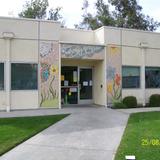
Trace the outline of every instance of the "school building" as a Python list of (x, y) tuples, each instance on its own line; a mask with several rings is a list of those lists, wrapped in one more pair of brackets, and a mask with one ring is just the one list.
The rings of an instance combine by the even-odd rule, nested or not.
[(160, 34), (156, 33), (137, 30), (109, 27), (105, 26), (93, 31), (80, 30), (64, 28), (60, 28), (60, 23), (51, 21), (1, 17), (0, 20), (0, 110), (30, 109), (45, 108), (61, 108), (62, 106), (76, 104), (94, 104), (108, 106), (114, 101), (120, 100), (124, 97), (131, 95), (137, 97), (138, 103), (145, 105), (151, 95), (156, 93), (160, 94)]

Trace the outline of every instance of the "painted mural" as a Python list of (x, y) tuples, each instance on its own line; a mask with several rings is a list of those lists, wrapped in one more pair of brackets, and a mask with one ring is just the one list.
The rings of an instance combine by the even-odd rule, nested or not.
[(40, 106), (43, 107), (52, 107), (57, 108), (59, 105), (59, 44), (56, 42), (40, 42), (40, 75), (41, 79), (40, 86), (41, 86), (40, 91)]
[(121, 79), (121, 65), (122, 67), (121, 48), (119, 46), (111, 45), (109, 45), (107, 49), (107, 81), (107, 101), (108, 105), (112, 104), (115, 101), (120, 101), (121, 99), (121, 84), (122, 86)]
[(61, 44), (61, 57), (64, 58), (69, 58), (86, 59), (104, 59), (104, 46), (92, 45), (76, 44)]

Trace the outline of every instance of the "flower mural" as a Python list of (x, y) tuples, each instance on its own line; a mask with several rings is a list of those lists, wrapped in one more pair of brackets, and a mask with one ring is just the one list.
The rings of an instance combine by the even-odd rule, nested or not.
[(41, 63), (41, 78), (42, 82), (46, 82), (48, 79), (50, 74), (49, 70), (50, 66), (46, 63)]
[(50, 74), (54, 76), (55, 75), (58, 73), (58, 69), (57, 66), (53, 65), (51, 65), (50, 70)]
[(111, 80), (114, 79), (116, 70), (114, 67), (110, 66), (108, 66), (107, 71), (107, 79)]
[(119, 74), (116, 74), (115, 77), (115, 83), (118, 87), (120, 84), (121, 78)]
[(120, 47), (114, 45), (110, 45), (109, 47), (108, 45), (107, 58), (107, 96), (108, 102), (107, 102), (109, 105), (113, 103), (114, 101), (118, 101), (121, 100), (121, 52)]
[(45, 63), (42, 63), (41, 66), (41, 79), (43, 83), (49, 80), (50, 79), (49, 83), (49, 87), (47, 91), (43, 92), (41, 92), (41, 100), (40, 104), (42, 105), (45, 101), (57, 98), (56, 95), (57, 97), (57, 92), (54, 88), (54, 87), (53, 83), (57, 75), (58, 71), (58, 67), (54, 65), (49, 65)]
[(116, 73), (116, 68), (110, 67), (108, 68), (110, 68), (108, 72), (109, 74), (107, 77), (109, 81), (107, 85), (107, 90), (110, 95), (111, 95), (112, 99), (112, 101), (115, 100), (119, 100), (121, 97), (121, 79), (120, 74)]
[(59, 44), (56, 42), (41, 42), (40, 45), (40, 66), (41, 86), (41, 97), (40, 106), (43, 107), (53, 107), (57, 108), (59, 104), (59, 75), (58, 77), (59, 70), (58, 65), (59, 67)]
[(114, 55), (118, 53), (119, 53), (119, 48), (115, 46), (111, 46), (110, 49), (110, 53)]

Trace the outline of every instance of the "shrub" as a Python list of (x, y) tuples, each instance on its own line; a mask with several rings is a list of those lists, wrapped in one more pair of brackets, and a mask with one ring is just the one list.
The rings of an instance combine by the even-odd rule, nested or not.
[(132, 108), (137, 107), (137, 101), (136, 97), (132, 96), (128, 96), (123, 99), (123, 104), (126, 105), (127, 108)]
[(119, 101), (121, 102), (114, 102), (113, 104), (113, 108), (118, 109), (120, 109), (127, 108), (125, 104), (122, 103), (124, 102)]
[(160, 107), (160, 95), (158, 94), (154, 94), (150, 96), (149, 101), (149, 106), (152, 107)]

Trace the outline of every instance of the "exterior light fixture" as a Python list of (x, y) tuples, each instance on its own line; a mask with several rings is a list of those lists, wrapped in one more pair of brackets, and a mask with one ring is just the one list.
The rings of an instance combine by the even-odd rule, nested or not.
[(148, 48), (148, 43), (146, 42), (140, 42), (139, 46), (142, 48)]
[(3, 32), (2, 35), (3, 38), (6, 39), (13, 39), (15, 36), (16, 35), (12, 32)]

